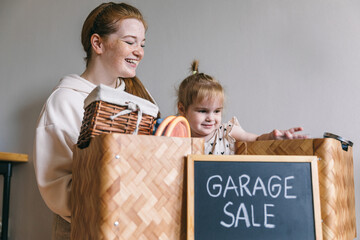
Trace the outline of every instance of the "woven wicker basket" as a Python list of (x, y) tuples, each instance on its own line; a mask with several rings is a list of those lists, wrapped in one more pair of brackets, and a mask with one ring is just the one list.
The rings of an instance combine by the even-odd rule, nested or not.
[[(84, 148), (88, 146), (92, 137), (105, 133), (117, 133), (132, 134), (135, 132), (140, 135), (151, 135), (154, 128), (154, 120), (158, 112), (158, 107), (150, 102), (146, 100), (125, 92), (123, 89), (115, 89), (102, 85), (100, 85), (94, 89), (85, 100), (84, 106), (85, 110), (82, 124), (77, 144), (79, 148)], [(118, 115), (120, 112), (128, 111), (129, 113)], [(133, 104), (133, 109), (129, 112), (130, 104)], [(141, 117), (141, 121), (138, 123), (139, 117)], [(141, 109), (145, 110), (143, 113)]]
[(83, 149), (76, 148), (74, 152), (71, 204), (72, 206), (71, 239), (76, 240), (82, 239), (111, 240), (153, 240), (157, 239), (168, 240), (186, 240), (186, 172), (185, 157), (189, 154), (203, 154), (204, 148), (203, 139), (171, 137), (141, 136), (122, 134), (105, 134), (94, 137), (87, 148)]
[(320, 197), (321, 211), (323, 235), (323, 239), (328, 240), (353, 240), (356, 236), (355, 196), (354, 185), (353, 154), (353, 147), (348, 147), (347, 151), (343, 149), (340, 141), (333, 139), (326, 138), (324, 139), (285, 140), (258, 141), (245, 143), (241, 142), (236, 143), (236, 154), (263, 155), (314, 155), (322, 159), (318, 162)]
[[(113, 116), (117, 113), (127, 109), (126, 107), (120, 106), (102, 101), (97, 101), (90, 104), (85, 110), (79, 138), (77, 144), (79, 148), (84, 148), (88, 146), (90, 141), (92, 137), (102, 134), (107, 133), (117, 133), (132, 134), (136, 128), (137, 122), (137, 112), (133, 112), (128, 114), (116, 117), (114, 120), (111, 120), (109, 116)], [(141, 122), (139, 126), (138, 135), (150, 135), (153, 133), (154, 123), (154, 117), (149, 115), (143, 114)]]

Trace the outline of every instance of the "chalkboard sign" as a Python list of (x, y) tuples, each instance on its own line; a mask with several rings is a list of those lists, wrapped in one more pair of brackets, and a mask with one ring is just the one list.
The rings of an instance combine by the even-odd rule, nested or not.
[(250, 239), (303, 240), (322, 239), (320, 203), (318, 180), (317, 160), (316, 156), (270, 156), (236, 155), (223, 156), (207, 155), (188, 155), (188, 215), (187, 232), (189, 240), (217, 239), (226, 240)]

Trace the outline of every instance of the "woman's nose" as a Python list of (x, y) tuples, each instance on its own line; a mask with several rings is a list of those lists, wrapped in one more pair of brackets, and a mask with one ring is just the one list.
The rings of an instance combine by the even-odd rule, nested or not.
[(138, 45), (134, 50), (134, 52), (133, 52), (135, 56), (139, 58), (140, 61), (144, 55), (144, 50), (142, 46), (140, 45)]

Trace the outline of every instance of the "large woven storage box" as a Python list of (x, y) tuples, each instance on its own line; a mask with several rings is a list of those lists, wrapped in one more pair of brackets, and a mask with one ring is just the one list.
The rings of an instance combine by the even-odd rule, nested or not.
[(236, 143), (236, 154), (263, 155), (315, 155), (321, 159), (318, 164), (321, 211), (323, 235), (323, 239), (328, 240), (348, 240), (356, 238), (355, 196), (354, 189), (353, 154), (352, 147), (348, 147), (347, 151), (343, 150), (340, 141), (328, 137), (323, 139), (286, 140), (277, 140), (250, 142), (245, 143), (241, 142)]
[(93, 138), (89, 146), (84, 149), (75, 148), (73, 163), (72, 196), (71, 194), (72, 210), (71, 239), (75, 240), (84, 239), (122, 239), (127, 240), (167, 239), (171, 240), (186, 239), (186, 180), (185, 157), (189, 154), (203, 154), (203, 139), (160, 137), (140, 135), (114, 134), (105, 134)]

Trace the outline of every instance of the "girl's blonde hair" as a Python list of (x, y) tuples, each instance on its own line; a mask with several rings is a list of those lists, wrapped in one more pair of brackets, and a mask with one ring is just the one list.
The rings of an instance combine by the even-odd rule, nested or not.
[(191, 65), (191, 75), (190, 75), (182, 81), (177, 91), (178, 103), (182, 104), (185, 112), (191, 104), (202, 102), (204, 100), (221, 99), (219, 100), (224, 101), (224, 91), (221, 85), (216, 79), (211, 76), (204, 73), (200, 73), (198, 70), (199, 62), (198, 60), (194, 60)]

